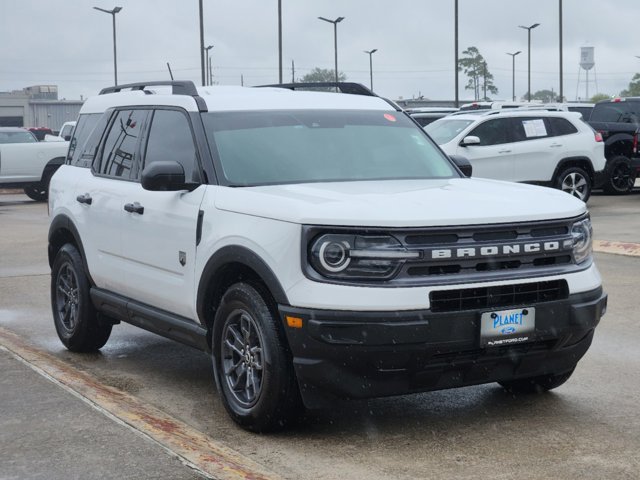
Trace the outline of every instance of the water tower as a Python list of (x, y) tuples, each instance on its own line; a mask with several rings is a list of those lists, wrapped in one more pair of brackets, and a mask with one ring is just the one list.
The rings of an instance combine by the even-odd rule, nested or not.
[(597, 75), (595, 67), (595, 62), (594, 47), (588, 46), (583, 46), (581, 49), (578, 77), (578, 85), (576, 95), (576, 100), (579, 100), (579, 93), (581, 78), (580, 78), (582, 70), (584, 70), (586, 75), (586, 79), (585, 83), (586, 87), (586, 94), (584, 99), (588, 101), (590, 97), (589, 92), (589, 88), (590, 82), (589, 73), (593, 68), (594, 72), (594, 84), (596, 88), (596, 94), (598, 89), (597, 82)]

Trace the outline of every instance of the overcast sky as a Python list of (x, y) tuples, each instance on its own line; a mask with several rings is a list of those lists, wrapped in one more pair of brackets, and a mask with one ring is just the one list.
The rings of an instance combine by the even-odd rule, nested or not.
[[(102, 87), (113, 85), (112, 16), (92, 9), (92, 5), (104, 8), (124, 7), (117, 17), (119, 83), (168, 78), (166, 62), (170, 62), (175, 78), (200, 80), (198, 0), (0, 0), (0, 92), (38, 84), (58, 84), (61, 98), (73, 99), (96, 94)], [(453, 99), (454, 0), (283, 0), (283, 52), (286, 81), (291, 80), (291, 60), (295, 61), (297, 79), (315, 67), (333, 69), (333, 26), (316, 18), (347, 17), (338, 27), (339, 68), (350, 80), (369, 84), (369, 59), (363, 50), (379, 49), (373, 56), (374, 88), (382, 96), (412, 98), (421, 94), (432, 99)], [(516, 60), (516, 95), (525, 95), (527, 78), (527, 33), (517, 25), (542, 24), (532, 32), (532, 91), (559, 88), (559, 51), (558, 0), (460, 0), (460, 51), (475, 45), (487, 61), (499, 92), (494, 98), (511, 98), (511, 58), (505, 53), (523, 50)], [(640, 71), (638, 28), (640, 21), (640, 0), (564, 0), (564, 93), (570, 101), (587, 94), (584, 70), (578, 90), (580, 46), (595, 46), (595, 69), (590, 76), (589, 95), (599, 92), (613, 95), (626, 88), (634, 73)], [(221, 84), (240, 84), (242, 74), (246, 86), (278, 82), (277, 30), (277, 0), (204, 0), (205, 45), (211, 44), (215, 80)], [(461, 75), (461, 98), (469, 98), (472, 92), (463, 90), (467, 79)]]

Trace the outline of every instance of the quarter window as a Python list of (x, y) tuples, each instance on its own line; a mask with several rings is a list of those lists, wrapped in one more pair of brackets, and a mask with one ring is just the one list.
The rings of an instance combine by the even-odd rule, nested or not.
[(549, 123), (553, 132), (554, 136), (559, 136), (573, 134), (578, 132), (577, 128), (567, 120), (563, 118), (555, 117), (548, 117), (547, 120)]
[(182, 112), (174, 110), (156, 110), (153, 115), (145, 157), (145, 167), (151, 163), (159, 161), (177, 161), (183, 166), (185, 173), (185, 180), (190, 181), (198, 181), (197, 168), (198, 163), (196, 150), (189, 121)]
[(95, 150), (101, 137), (99, 134), (92, 142), (91, 138), (97, 136), (92, 134), (102, 114), (97, 113), (95, 114), (83, 114), (79, 116), (76, 127), (71, 138), (69, 148), (67, 155), (67, 163), (75, 166), (86, 167), (90, 167), (95, 155)]
[(136, 179), (136, 163), (138, 159), (139, 140), (144, 128), (148, 112), (144, 110), (124, 110), (118, 112), (105, 141), (102, 153), (102, 160), (100, 165), (99, 174), (126, 179)]

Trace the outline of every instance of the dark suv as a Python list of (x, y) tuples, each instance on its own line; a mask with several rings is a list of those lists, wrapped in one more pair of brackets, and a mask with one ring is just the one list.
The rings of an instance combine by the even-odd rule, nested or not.
[(640, 156), (638, 152), (638, 130), (640, 126), (640, 97), (630, 97), (628, 98), (618, 98), (602, 101), (596, 104), (589, 119), (589, 124), (602, 135), (605, 142), (605, 156), (607, 160), (607, 181), (603, 186), (604, 191), (611, 194), (626, 194), (632, 190), (637, 176), (640, 171)]

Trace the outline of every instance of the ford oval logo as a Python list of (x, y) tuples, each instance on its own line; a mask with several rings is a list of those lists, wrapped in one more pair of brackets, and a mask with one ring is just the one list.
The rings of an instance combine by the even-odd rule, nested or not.
[(501, 328), (501, 333), (507, 335), (505, 334), (510, 334), (515, 333), (516, 329), (512, 326), (509, 326), (502, 329)]

